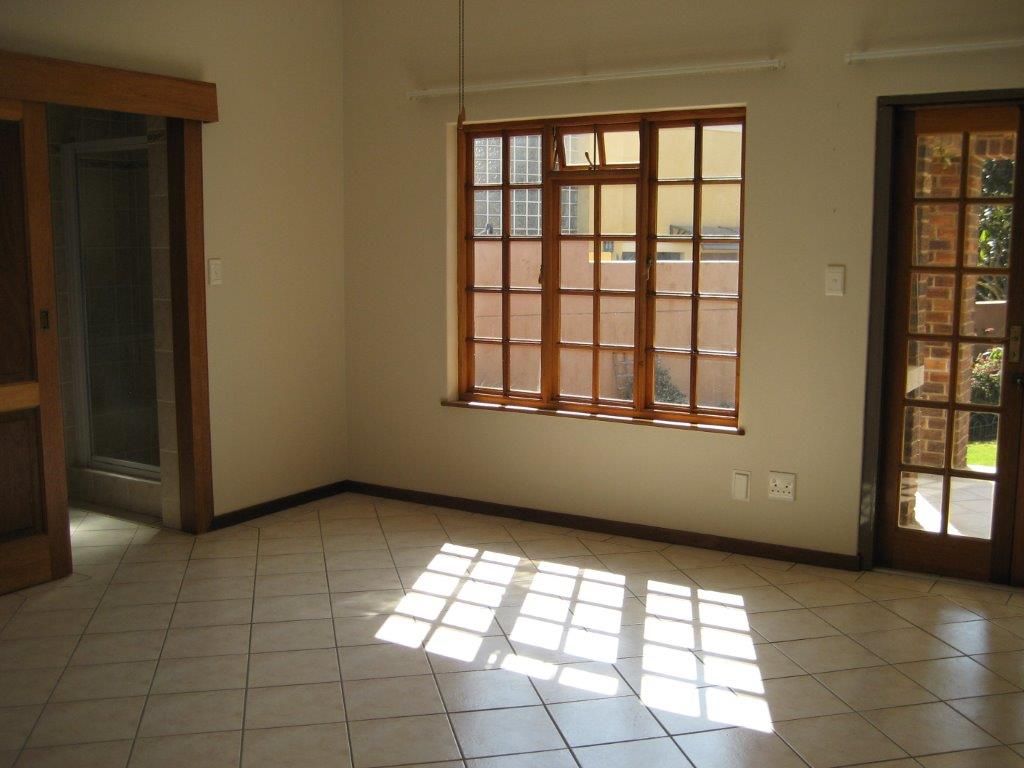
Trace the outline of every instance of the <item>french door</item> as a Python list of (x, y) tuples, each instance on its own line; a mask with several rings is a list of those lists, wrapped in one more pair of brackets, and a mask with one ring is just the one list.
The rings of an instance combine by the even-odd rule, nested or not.
[(1024, 370), (1021, 361), (1021, 329), (1024, 322), (1024, 275), (1020, 242), (1021, 163), (1020, 104), (910, 109), (900, 114), (895, 158), (896, 176), (887, 307), (886, 389), (884, 418), (883, 505), (880, 533), (881, 562), (895, 567), (977, 579), (1007, 581), (1011, 575), (1014, 529), (1021, 533), (1018, 479), (1021, 468), (1021, 423)]
[(66, 575), (71, 569), (65, 467), (58, 370), (58, 360), (45, 110), (44, 104), (0, 99), (0, 594)]

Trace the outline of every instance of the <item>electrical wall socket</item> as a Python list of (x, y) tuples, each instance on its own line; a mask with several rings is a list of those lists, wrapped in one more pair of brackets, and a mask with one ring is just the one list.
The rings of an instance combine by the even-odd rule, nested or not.
[(774, 471), (769, 472), (768, 493), (769, 500), (790, 501), (795, 501), (796, 478), (796, 474)]

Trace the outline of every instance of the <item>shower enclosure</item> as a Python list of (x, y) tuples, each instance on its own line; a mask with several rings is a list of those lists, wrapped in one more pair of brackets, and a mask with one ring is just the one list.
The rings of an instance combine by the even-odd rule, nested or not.
[(64, 226), (69, 286), (67, 311), (71, 362), (71, 408), (78, 463), (92, 468), (141, 478), (160, 479), (160, 456), (154, 346), (153, 285), (150, 228), (149, 154), (145, 136), (67, 143), (60, 147), (60, 169), (64, 191)]

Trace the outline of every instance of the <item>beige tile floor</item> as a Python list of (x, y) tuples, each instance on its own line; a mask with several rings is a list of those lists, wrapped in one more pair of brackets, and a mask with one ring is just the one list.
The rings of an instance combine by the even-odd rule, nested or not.
[(197, 538), (93, 510), (73, 512), (74, 576), (0, 598), (0, 766), (170, 767), (429, 766), (436, 768), (770, 768), (851, 766), (952, 768), (1024, 766), (1024, 591), (885, 572), (850, 573), (345, 494)]

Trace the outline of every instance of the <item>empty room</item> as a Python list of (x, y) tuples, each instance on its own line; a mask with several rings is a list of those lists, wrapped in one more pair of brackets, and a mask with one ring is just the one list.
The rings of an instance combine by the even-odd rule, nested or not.
[(1024, 5), (1016, 0), (165, 0), (0, 0), (0, 768), (1024, 768), (1024, 214)]

